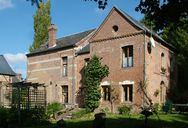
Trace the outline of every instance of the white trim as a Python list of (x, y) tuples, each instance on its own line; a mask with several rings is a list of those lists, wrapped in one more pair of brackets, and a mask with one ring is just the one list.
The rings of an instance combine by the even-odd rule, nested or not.
[(124, 80), (126, 81), (119, 82), (119, 85), (123, 85), (132, 84), (133, 86), (134, 82), (135, 81), (128, 80)]
[(35, 69), (30, 71), (30, 70), (27, 72), (33, 72), (44, 71), (48, 70), (61, 69), (61, 67), (59, 66), (57, 67), (45, 68)]
[(38, 78), (28, 78), (27, 80), (29, 81), (38, 80)]
[(49, 62), (54, 61), (61, 60), (61, 58), (52, 58), (54, 59), (50, 59), (39, 61), (28, 63), (28, 65), (37, 64)]
[(110, 82), (109, 81), (105, 81), (100, 84), (102, 86), (110, 86)]

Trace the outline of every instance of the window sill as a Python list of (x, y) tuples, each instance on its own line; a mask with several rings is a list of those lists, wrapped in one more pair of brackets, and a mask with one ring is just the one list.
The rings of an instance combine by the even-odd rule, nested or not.
[(123, 101), (122, 104), (131, 105), (133, 104), (133, 100), (132, 102), (130, 101)]
[(121, 67), (121, 69), (128, 70), (133, 68), (133, 66), (131, 67)]

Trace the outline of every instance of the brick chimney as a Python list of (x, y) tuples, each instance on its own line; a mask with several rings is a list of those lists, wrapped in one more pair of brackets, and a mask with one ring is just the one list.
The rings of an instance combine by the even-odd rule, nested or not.
[(52, 23), (48, 29), (48, 37), (49, 35), (48, 39), (49, 37), (48, 42), (48, 48), (52, 47), (56, 45), (56, 35), (57, 27), (53, 24)]

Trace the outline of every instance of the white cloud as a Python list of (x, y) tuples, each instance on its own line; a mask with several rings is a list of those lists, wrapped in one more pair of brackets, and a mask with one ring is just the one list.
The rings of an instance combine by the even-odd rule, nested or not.
[(21, 73), (23, 78), (27, 77), (26, 76), (26, 66), (27, 58), (25, 54), (24, 53), (10, 54), (12, 53), (7, 53), (5, 54), (4, 55), (4, 56), (9, 64), (13, 70), (14, 71), (17, 73)]
[(8, 53), (6, 54), (4, 54), (4, 55), (6, 59), (9, 63), (15, 63), (26, 62), (27, 60), (27, 58), (25, 54), (21, 53), (14, 54)]
[(12, 2), (12, 0), (0, 0), (0, 10), (7, 9), (5, 8), (10, 8), (14, 6)]

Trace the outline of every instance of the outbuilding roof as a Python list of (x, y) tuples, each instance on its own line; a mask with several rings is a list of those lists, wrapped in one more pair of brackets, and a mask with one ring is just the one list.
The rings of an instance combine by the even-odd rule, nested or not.
[(15, 76), (16, 74), (11, 68), (6, 60), (3, 55), (0, 55), (0, 75), (6, 75), (11, 76)]
[(75, 34), (68, 36), (63, 37), (56, 40), (56, 46), (49, 48), (48, 47), (48, 42), (39, 49), (35, 50), (35, 51), (28, 54), (26, 55), (29, 56), (36, 55), (36, 54), (48, 52), (58, 50), (67, 48), (74, 47), (76, 44), (77, 43), (87, 36), (95, 30), (96, 29), (92, 29), (90, 30), (89, 30)]

